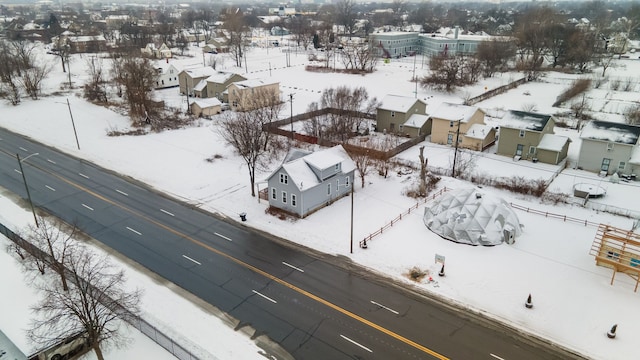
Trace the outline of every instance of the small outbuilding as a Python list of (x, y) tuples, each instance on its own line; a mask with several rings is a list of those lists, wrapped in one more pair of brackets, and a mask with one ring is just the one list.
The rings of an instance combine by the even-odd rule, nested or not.
[(521, 233), (521, 226), (517, 216), (509, 204), (502, 198), (483, 192), (476, 188), (463, 188), (446, 192), (440, 197), (428, 204), (425, 210), (423, 220), (425, 224), (431, 231), (444, 238), (458, 243), (489, 246), (498, 245), (504, 242), (511, 244)]
[(194, 116), (210, 116), (215, 115), (221, 113), (222, 109), (222, 103), (216, 98), (195, 98), (191, 104), (191, 111)]

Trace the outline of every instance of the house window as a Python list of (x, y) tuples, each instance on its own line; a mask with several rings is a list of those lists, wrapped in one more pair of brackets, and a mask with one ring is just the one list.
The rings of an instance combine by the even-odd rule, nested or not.
[(530, 146), (529, 149), (529, 154), (531, 155), (535, 155), (536, 151), (536, 147), (532, 146)]
[(615, 143), (609, 142), (607, 144), (607, 151), (610, 151), (614, 149), (614, 144)]
[(631, 258), (630, 261), (630, 266), (635, 267), (640, 267), (640, 259), (635, 258)]
[(454, 121), (450, 121), (450, 127), (453, 127), (454, 125)]
[(331, 193), (331, 185), (329, 182), (327, 185), (327, 195), (330, 195)]
[(626, 166), (626, 162), (622, 161), (620, 161), (618, 165), (618, 170), (620, 171), (624, 171)]
[(345, 186), (348, 187), (350, 186), (349, 179), (351, 179), (347, 176), (345, 179)]
[(285, 174), (280, 173), (280, 183), (284, 184), (288, 184), (288, 176), (289, 175)]
[(282, 192), (282, 201), (285, 205), (287, 202), (287, 192), (283, 191)]
[(517, 156), (522, 156), (523, 150), (524, 145), (522, 144), (517, 144), (516, 155)]
[(395, 117), (395, 112), (393, 111), (391, 111), (391, 117)]
[(338, 178), (336, 181), (336, 191), (339, 192), (340, 190), (340, 181)]
[(601, 166), (601, 171), (603, 171), (608, 172), (611, 161), (611, 159), (605, 158), (604, 157)]
[(335, 165), (335, 170), (337, 173), (340, 169), (340, 163), (339, 163)]
[(618, 260), (620, 256), (620, 254), (613, 251), (607, 251), (607, 258), (613, 259), (614, 260)]
[(525, 137), (525, 130), (520, 130), (519, 133), (519, 137), (523, 137), (521, 138)]
[(403, 130), (403, 125), (399, 125), (399, 131), (402, 132)]
[(451, 133), (449, 133), (447, 137), (447, 144), (451, 145), (453, 142), (453, 134)]
[(291, 194), (291, 205), (295, 207), (297, 203), (296, 195), (295, 194)]
[(277, 198), (277, 192), (276, 188), (272, 188), (272, 195), (271, 195), (273, 200), (276, 200)]

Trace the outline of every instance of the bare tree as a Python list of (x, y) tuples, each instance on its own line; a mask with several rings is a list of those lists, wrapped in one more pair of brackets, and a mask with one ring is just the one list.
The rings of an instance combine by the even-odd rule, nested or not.
[(99, 360), (105, 360), (101, 349), (112, 345), (117, 346), (124, 345), (127, 340), (119, 330), (120, 320), (128, 322), (135, 320), (139, 312), (140, 290), (125, 291), (123, 287), (126, 279), (123, 271), (115, 268), (109, 261), (107, 255), (99, 256), (83, 246), (77, 246), (67, 257), (65, 263), (70, 282), (69, 290), (65, 291), (45, 278), (35, 284), (41, 295), (40, 301), (32, 307), (35, 317), (28, 332), (29, 338), (36, 343), (45, 344), (55, 343), (71, 335), (81, 332), (86, 333), (87, 341)]
[(627, 124), (636, 125), (640, 125), (640, 103), (635, 105), (630, 106), (625, 110), (624, 115), (625, 121)]
[(104, 103), (107, 103), (107, 95), (105, 87), (104, 70), (102, 58), (97, 57), (92, 57), (86, 60), (89, 78), (84, 87), (84, 97), (91, 101), (96, 101)]
[(549, 26), (556, 17), (554, 10), (548, 7), (540, 7), (534, 6), (522, 13), (517, 19), (514, 28), (514, 34), (520, 54), (520, 63), (522, 68), (530, 79), (536, 79), (540, 70), (545, 56), (548, 49), (548, 44), (547, 37)]
[(125, 89), (124, 95), (129, 107), (129, 112), (134, 121), (145, 120), (152, 116), (156, 115), (156, 110), (152, 103), (152, 92), (157, 74), (149, 59), (127, 57), (123, 58), (114, 59), (113, 64), (113, 72), (115, 76), (115, 81)]
[(358, 147), (358, 148), (348, 150), (350, 156), (354, 162), (360, 178), (361, 182), (361, 187), (364, 188), (365, 182), (366, 177), (375, 166), (376, 163), (374, 159), (369, 155), (370, 151), (366, 148), (362, 148)]
[(63, 223), (59, 221), (51, 221), (43, 217), (38, 216), (38, 222), (39, 226), (29, 225), (26, 231), (25, 240), (42, 252), (35, 251), (27, 258), (36, 264), (40, 272), (44, 274), (44, 269), (43, 264), (47, 265), (59, 275), (63, 291), (68, 291), (69, 287), (65, 270), (66, 262), (73, 250), (74, 242), (72, 239), (77, 229), (74, 225), (67, 233), (63, 230), (65, 227)]
[(22, 75), (20, 81), (27, 94), (33, 99), (36, 100), (38, 99), (41, 93), (42, 88), (42, 84), (44, 80), (50, 72), (52, 68), (51, 64), (50, 64), (45, 61), (39, 61), (34, 59), (30, 67), (22, 71)]
[(224, 15), (224, 23), (223, 28), (228, 32), (228, 39), (227, 44), (229, 47), (229, 52), (234, 59), (237, 67), (242, 67), (243, 59), (246, 50), (248, 34), (249, 30), (244, 16), (239, 8), (228, 8)]
[(341, 54), (342, 62), (346, 69), (353, 69), (365, 72), (371, 72), (373, 71), (378, 60), (377, 54), (367, 43), (348, 43), (343, 48)]
[(11, 43), (4, 41), (0, 41), (0, 95), (9, 101), (14, 106), (19, 104), (21, 99), (21, 89), (19, 81), (21, 72), (25, 69), (15, 53), (15, 48)]
[(515, 47), (512, 41), (505, 39), (493, 39), (486, 41), (482, 41), (478, 46), (476, 54), (476, 58), (480, 61), (483, 66), (482, 70), (485, 77), (491, 77), (497, 71), (503, 71), (507, 69), (507, 63), (515, 57)]
[(244, 161), (247, 167), (249, 173), (251, 189), (251, 195), (255, 198), (255, 172), (266, 152), (270, 142), (270, 133), (262, 129), (276, 119), (284, 104), (278, 99), (276, 99), (266, 92), (263, 96), (255, 96), (262, 99), (259, 104), (262, 106), (253, 110), (241, 112), (226, 112), (224, 117), (219, 125), (218, 132), (225, 142), (232, 146)]
[(298, 46), (302, 46), (302, 48), (306, 50), (312, 41), (315, 33), (315, 29), (311, 25), (310, 21), (307, 17), (303, 16), (296, 16), (291, 18), (289, 24), (289, 28)]
[(445, 53), (434, 56), (430, 60), (430, 65), (431, 73), (423, 77), (420, 81), (422, 86), (426, 88), (430, 88), (452, 92), (459, 86), (469, 85), (477, 82), (480, 72), (481, 64), (478, 59), (461, 55), (454, 56)]
[(357, 13), (355, 8), (356, 4), (355, 0), (338, 0), (335, 5), (336, 15), (336, 23), (343, 27), (344, 33), (351, 35), (354, 29)]
[[(456, 149), (457, 155), (452, 154), (450, 158), (450, 164), (457, 178), (469, 179), (472, 172), (476, 166), (476, 155), (474, 151), (470, 151), (465, 149)], [(455, 169), (453, 168), (454, 160), (455, 155)]]
[(424, 157), (424, 146), (421, 146), (419, 149), (420, 172), (419, 181), (420, 181), (419, 185), (418, 190), (420, 196), (426, 196), (427, 188), (426, 178), (427, 172), (427, 167), (428, 161), (429, 160)]

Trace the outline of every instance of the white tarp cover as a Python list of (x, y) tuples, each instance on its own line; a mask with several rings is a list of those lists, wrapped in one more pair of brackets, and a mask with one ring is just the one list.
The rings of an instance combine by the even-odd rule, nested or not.
[(474, 245), (483, 245), (487, 246), (498, 245), (505, 241), (511, 242), (521, 234), (521, 226), (517, 216), (508, 203), (501, 198), (484, 193), (475, 188), (465, 188), (463, 189), (456, 189), (446, 192), (437, 199), (426, 206), (423, 219), (425, 224), (430, 230), (444, 238), (459, 243)]

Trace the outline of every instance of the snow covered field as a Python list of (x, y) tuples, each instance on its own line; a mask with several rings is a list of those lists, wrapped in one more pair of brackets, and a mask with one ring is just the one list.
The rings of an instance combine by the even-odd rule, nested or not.
[[(609, 269), (597, 267), (589, 251), (596, 229), (524, 212), (516, 211), (525, 230), (515, 244), (490, 247), (472, 247), (443, 240), (426, 229), (419, 209), (370, 242), (367, 251), (356, 247), (354, 254), (349, 254), (350, 198), (344, 198), (307, 218), (294, 221), (282, 221), (265, 213), (267, 204), (251, 197), (245, 165), (219, 137), (215, 130), (215, 120), (200, 120), (190, 128), (142, 136), (106, 137), (107, 130), (129, 128), (127, 119), (107, 109), (87, 103), (75, 94), (48, 95), (39, 101), (25, 100), (18, 107), (0, 104), (0, 125), (72, 154), (147, 183), (182, 200), (236, 219), (239, 212), (247, 212), (249, 225), (327, 253), (345, 256), (373, 271), (404, 281), (408, 287), (414, 287), (556, 342), (594, 359), (630, 359), (636, 356), (636, 335), (640, 333), (640, 312), (634, 311), (639, 294), (633, 292), (634, 280), (619, 274), (613, 286), (609, 285), (611, 274)], [(284, 99), (294, 92), (293, 114), (304, 112), (308, 103), (316, 101), (324, 88), (342, 85), (365, 86), (371, 95), (380, 98), (389, 93), (414, 96), (415, 84), (411, 82), (414, 68), (413, 58), (403, 58), (379, 66), (376, 72), (367, 76), (306, 72), (303, 67), (308, 62), (304, 54), (291, 55), (292, 67), (286, 67), (284, 54), (272, 47), (267, 54), (265, 49), (256, 49), (248, 54), (248, 78), (272, 77), (280, 81)], [(144, 307), (152, 322), (195, 344), (217, 358), (259, 359), (258, 350), (245, 335), (236, 333), (225, 324), (182, 297), (181, 292), (131, 268), (127, 272), (133, 283), (145, 289)], [(356, 185), (355, 202), (354, 238), (359, 241), (416, 203), (401, 194), (415, 179), (415, 174), (398, 176), (394, 172), (386, 179), (374, 174), (368, 176), (365, 188)], [(637, 183), (613, 184), (590, 173), (567, 168), (551, 185), (552, 190), (571, 194), (572, 184), (586, 182), (605, 187), (608, 193), (600, 202), (640, 212), (640, 189)], [(558, 112), (550, 106), (567, 82), (548, 82), (527, 84), (477, 105), (490, 111), (521, 108), (524, 104), (534, 102), (540, 112)], [(633, 220), (568, 205), (551, 206), (534, 199), (483, 187), (483, 192), (499, 195), (508, 201), (522, 206), (630, 229)], [(478, 156), (476, 170), (500, 176), (525, 176), (533, 179), (548, 178), (556, 169), (547, 165), (513, 160), (491, 154)], [(4, 332), (26, 352), (30, 349), (23, 335), (28, 322), (29, 290), (20, 287), (18, 300), (0, 306)], [(519, 74), (503, 74), (452, 94), (441, 94), (418, 88), (417, 96), (428, 103), (427, 111), (443, 101), (457, 102), (517, 79)], [(404, 275), (413, 265), (436, 272), (435, 254), (446, 256), (447, 276), (430, 283), (414, 284)], [(0, 220), (20, 228), (29, 222), (29, 214), (13, 205), (11, 196), (0, 193)], [(452, 149), (425, 143), (429, 165), (448, 167)], [(157, 345), (137, 334), (133, 345), (112, 356), (121, 359), (138, 359), (140, 348), (149, 351)], [(576, 131), (556, 128), (556, 132), (571, 137), (570, 163), (575, 162), (580, 143)], [(7, 259), (8, 255), (2, 253), (2, 283), (21, 277)], [(56, 66), (45, 91), (50, 94), (58, 90), (67, 77)], [(160, 97), (177, 106), (187, 106), (174, 88), (160, 91)], [(77, 150), (66, 105), (67, 96), (71, 104), (81, 147)], [(76, 57), (72, 63), (73, 80), (78, 87), (83, 81), (79, 71), (84, 60)], [(640, 73), (640, 68), (630, 68), (636, 61), (625, 60), (626, 68), (609, 69), (610, 74)], [(457, 188), (474, 185), (444, 177), (439, 187)], [(619, 324), (617, 338), (611, 341), (604, 334), (615, 323)], [(402, 153), (400, 157), (416, 161), (417, 146)], [(535, 308), (526, 310), (523, 303), (531, 292)], [(279, 163), (275, 160), (258, 178), (269, 173)], [(577, 78), (577, 75), (551, 74), (547, 77)], [(421, 59), (417, 58), (416, 75), (422, 75)], [(602, 114), (598, 117), (620, 119), (619, 114)], [(212, 162), (205, 161), (215, 155), (222, 156)]]

